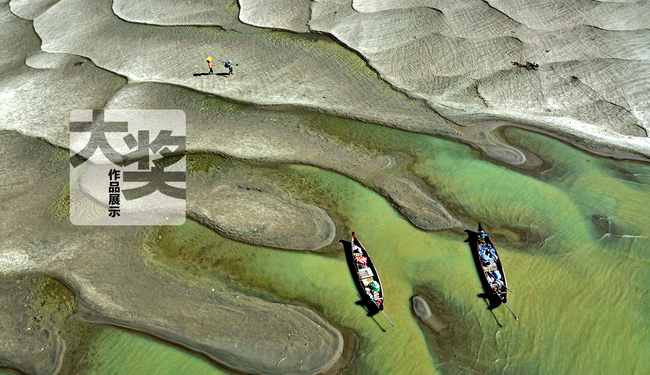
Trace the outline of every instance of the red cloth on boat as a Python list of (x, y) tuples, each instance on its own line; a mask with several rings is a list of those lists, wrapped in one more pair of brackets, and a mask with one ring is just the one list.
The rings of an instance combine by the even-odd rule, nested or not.
[(357, 259), (356, 257), (356, 262), (362, 264), (367, 264), (367, 258), (365, 257), (358, 257)]

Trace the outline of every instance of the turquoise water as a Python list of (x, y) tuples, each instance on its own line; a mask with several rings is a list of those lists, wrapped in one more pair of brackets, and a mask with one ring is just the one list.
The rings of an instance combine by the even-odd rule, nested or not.
[[(160, 229), (161, 240), (152, 247), (153, 259), (177, 276), (190, 275), (208, 278), (230, 273), (243, 288), (266, 291), (279, 299), (312, 306), (325, 318), (357, 332), (360, 337), (360, 355), (343, 373), (356, 374), (424, 374), (481, 372), (496, 373), (589, 374), (600, 373), (643, 374), (650, 371), (650, 331), (648, 301), (650, 282), (650, 214), (650, 167), (642, 164), (614, 161), (591, 156), (548, 137), (513, 129), (504, 132), (509, 139), (543, 158), (548, 168), (538, 171), (519, 171), (482, 159), (477, 152), (461, 144), (422, 135), (411, 134), (381, 127), (344, 134), (345, 123), (324, 125), (323, 130), (369, 148), (376, 139), (379, 152), (389, 147), (416, 155), (417, 163), (409, 168), (435, 188), (437, 196), (474, 231), (479, 220), (497, 244), (513, 292), (508, 301), (521, 320), (515, 322), (503, 306), (491, 312), (477, 295), (482, 290), (463, 231), (424, 232), (413, 227), (383, 197), (351, 180), (331, 172), (303, 166), (282, 166), (283, 173), (309, 181), (309, 186), (322, 186), (348, 227), (355, 231), (370, 253), (385, 285), (385, 311), (397, 326), (393, 329), (380, 315), (370, 319), (355, 302), (359, 298), (337, 244), (328, 255), (277, 250), (243, 244), (222, 237), (190, 220), (181, 226)], [(214, 370), (203, 360), (189, 361), (187, 353), (132, 334), (114, 333), (96, 339), (94, 351), (86, 357), (97, 375), (110, 366), (128, 366), (130, 373), (209, 373)], [(438, 296), (439, 310), (457, 324), (449, 339), (449, 349), (459, 355), (446, 357), (430, 338), (436, 335), (426, 330), (412, 314), (410, 300), (417, 288)], [(150, 372), (162, 352), (176, 372)]]

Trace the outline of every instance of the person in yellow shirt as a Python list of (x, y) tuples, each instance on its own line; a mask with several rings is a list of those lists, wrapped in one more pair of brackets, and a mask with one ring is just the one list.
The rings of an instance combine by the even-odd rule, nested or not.
[(206, 61), (208, 65), (209, 71), (208, 75), (209, 74), (212, 75), (214, 74), (213, 70), (214, 64), (212, 63), (212, 59), (211, 57), (207, 57)]

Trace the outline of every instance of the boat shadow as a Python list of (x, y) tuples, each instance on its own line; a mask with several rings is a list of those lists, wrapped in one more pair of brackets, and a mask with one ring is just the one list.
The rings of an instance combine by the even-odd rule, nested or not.
[[(344, 240), (339, 240), (343, 245), (347, 263), (349, 268), (351, 278), (357, 289), (358, 295), (360, 298), (360, 300), (356, 301), (355, 304), (364, 307), (366, 311), (368, 316), (374, 317), (374, 315), (378, 314), (380, 311), (376, 304), (367, 297), (365, 291), (363, 286), (356, 276), (357, 272), (356, 269), (356, 265), (353, 258), (352, 251), (352, 243)], [(365, 295), (366, 297), (360, 297)]]
[(488, 283), (484, 276), (477, 249), (478, 245), (478, 233), (470, 230), (465, 230), (468, 236), (468, 238), (464, 241), (467, 242), (474, 261), (478, 276), (483, 288), (483, 293), (478, 294), (477, 297), (484, 299), (486, 302), (489, 310), (493, 310), (502, 304), (501, 300), (494, 292)]

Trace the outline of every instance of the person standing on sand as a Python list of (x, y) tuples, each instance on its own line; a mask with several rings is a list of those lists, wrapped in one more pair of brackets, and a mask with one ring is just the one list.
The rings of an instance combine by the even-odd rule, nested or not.
[(229, 75), (233, 75), (234, 74), (233, 71), (233, 64), (231, 60), (228, 60), (226, 64), (226, 68), (227, 66), (229, 70)]
[(211, 57), (207, 57), (206, 61), (208, 65), (209, 71), (208, 75), (209, 74), (212, 75), (214, 74), (213, 70), (214, 64), (212, 63), (212, 59)]

